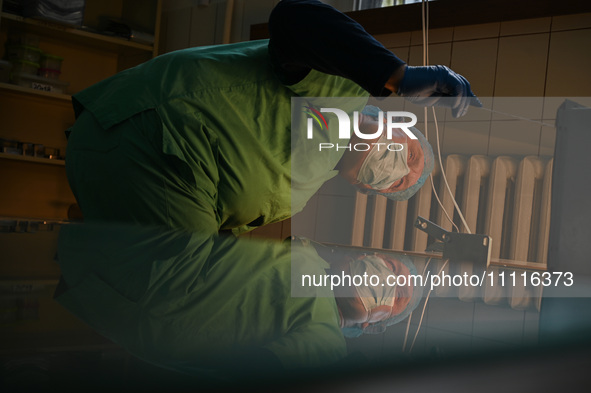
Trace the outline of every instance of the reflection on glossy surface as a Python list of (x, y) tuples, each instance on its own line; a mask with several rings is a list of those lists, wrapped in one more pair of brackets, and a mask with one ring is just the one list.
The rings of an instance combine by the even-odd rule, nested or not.
[(334, 299), (330, 294), (302, 298), (290, 297), (290, 263), (292, 254), (313, 269), (322, 270), (325, 264), (311, 248), (292, 250), (289, 243), (261, 242), (222, 236), (205, 237), (193, 233), (165, 230), (159, 228), (67, 225), (60, 234), (58, 252), (64, 287), (58, 290), (57, 301), (106, 336), (140, 358), (163, 367), (195, 375), (214, 375), (224, 378), (237, 374), (280, 368), (291, 369), (326, 366), (344, 357), (346, 353), (345, 342), (339, 327), (338, 313)]
[[(354, 336), (363, 333), (382, 333), (386, 327), (403, 320), (417, 305), (423, 291), (396, 286), (381, 291), (369, 288), (359, 291), (323, 286), (308, 286), (304, 293), (294, 293), (294, 270), (320, 276), (353, 270), (363, 276), (372, 259), (357, 252), (353, 263), (349, 265), (350, 254), (344, 255), (346, 263), (323, 254), (322, 244), (296, 241), (271, 242), (216, 235), (209, 237), (190, 232), (158, 228), (73, 224), (62, 227), (58, 247), (58, 258), (63, 277), (56, 292), (56, 300), (103, 335), (144, 361), (185, 374), (225, 380), (263, 373), (304, 370), (322, 370), (348, 361), (345, 335)], [(401, 262), (396, 258), (382, 255), (385, 272), (406, 274), (417, 271), (409, 258)]]
[[(459, 359), (470, 359), (469, 364), (489, 364), (491, 359), (525, 357), (532, 353), (553, 357), (575, 345), (585, 347), (589, 342), (585, 324), (574, 320), (573, 313), (585, 310), (587, 299), (577, 299), (575, 311), (571, 299), (554, 299), (554, 307), (542, 307), (543, 319), (539, 317), (540, 298), (513, 291), (514, 300), (507, 303), (507, 295), (485, 290), (472, 299), (455, 287), (423, 288), (405, 299), (412, 305), (396, 316), (390, 313), (405, 296), (392, 299), (392, 288), (357, 288), (358, 292), (348, 292), (345, 287), (309, 286), (305, 295), (294, 292), (294, 265), (306, 273), (317, 275), (372, 272), (394, 272), (398, 275), (436, 273), (443, 267), (442, 260), (413, 256), (407, 258), (396, 252), (329, 245), (293, 239), (284, 243), (218, 236), (204, 238), (193, 233), (156, 228), (77, 225), (69, 224), (61, 227), (58, 251), (62, 280), (56, 292), (57, 301), (90, 326), (142, 362), (130, 362), (130, 357), (112, 347), (95, 347), (95, 351), (51, 353), (22, 353), (4, 356), (2, 373), (10, 387), (36, 381), (35, 387), (60, 381), (56, 386), (76, 378), (79, 386), (88, 386), (89, 381), (101, 381), (98, 386), (120, 386), (125, 381), (137, 387), (164, 386), (170, 388), (215, 387), (248, 380), (257, 386), (274, 381), (281, 385), (276, 390), (288, 390), (295, 381), (314, 386), (321, 380), (333, 381), (347, 374), (356, 377), (376, 373), (400, 379), (416, 366), (422, 369), (432, 362), (463, 367)], [(343, 326), (344, 300), (361, 316), (384, 316), (370, 312), (374, 306), (389, 307), (384, 331), (373, 320), (368, 324), (377, 329), (361, 329), (365, 334), (355, 338)], [(48, 281), (48, 290), (26, 294), (29, 313), (17, 314), (25, 318), (54, 319), (42, 309), (49, 303), (54, 284)], [(450, 264), (445, 271), (456, 275), (463, 274), (468, 265)], [(506, 280), (515, 269), (495, 267), (496, 280), (504, 270)], [(409, 331), (405, 336), (407, 315), (415, 309)], [(63, 341), (75, 349), (76, 338), (72, 336)], [(358, 267), (350, 261), (362, 261)]]

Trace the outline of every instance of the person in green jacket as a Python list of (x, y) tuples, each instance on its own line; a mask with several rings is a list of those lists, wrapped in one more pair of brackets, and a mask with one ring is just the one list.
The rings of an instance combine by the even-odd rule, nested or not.
[[(387, 96), (394, 92), (414, 102), (426, 105), (449, 105), (456, 116), (464, 114), (469, 106), (477, 101), (464, 78), (443, 66), (409, 67), (369, 35), (356, 22), (329, 6), (313, 0), (283, 0), (274, 8), (269, 21), (270, 39), (226, 45), (185, 49), (165, 54), (109, 78), (73, 96), (73, 103), (77, 121), (69, 131), (66, 166), (69, 182), (86, 221), (122, 222), (183, 228), (208, 234), (229, 231), (238, 234), (259, 226), (283, 220), (299, 211), (324, 182), (340, 172), (358, 171), (365, 156), (355, 157), (348, 166), (346, 157), (356, 155), (338, 151), (306, 160), (292, 155), (292, 137), (300, 131), (291, 129), (291, 97), (349, 97), (343, 103), (348, 114), (363, 110), (369, 96)], [(406, 200), (420, 187), (432, 168), (430, 146), (423, 140), (424, 161), (415, 163), (423, 168), (420, 178), (404, 186)], [(400, 190), (390, 189), (375, 191), (395, 198)], [(333, 135), (319, 136), (329, 142)], [(355, 172), (346, 178), (357, 179)], [(451, 102), (441, 97), (455, 97)]]
[[(327, 365), (343, 357), (346, 351), (337, 304), (333, 292), (293, 297), (290, 291), (294, 254), (276, 244), (251, 245), (220, 233), (239, 234), (259, 226), (286, 219), (301, 210), (323, 183), (340, 173), (363, 190), (405, 200), (416, 192), (432, 169), (432, 152), (419, 131), (412, 129), (419, 140), (400, 157), (408, 172), (392, 176), (387, 172), (375, 181), (359, 175), (372, 151), (359, 155), (341, 150), (319, 154), (307, 148), (308, 144), (335, 142), (333, 133), (314, 132), (314, 140), (305, 139), (305, 129), (291, 126), (306, 121), (304, 113), (292, 110), (292, 99), (336, 98), (347, 115), (362, 112), (360, 128), (370, 131), (379, 126), (375, 110), (367, 106), (369, 96), (385, 97), (394, 93), (417, 104), (450, 106), (453, 116), (462, 116), (470, 105), (479, 104), (465, 79), (444, 66), (414, 67), (406, 65), (363, 30), (356, 22), (329, 6), (313, 0), (281, 0), (269, 19), (270, 39), (169, 52), (94, 85), (72, 97), (77, 121), (69, 131), (66, 167), (68, 178), (87, 225), (106, 225), (107, 240), (91, 232), (91, 248), (78, 249), (77, 228), (66, 231), (59, 254), (64, 286), (57, 299), (107, 336), (128, 342), (127, 347), (139, 356), (173, 369), (200, 368), (232, 358), (251, 359), (252, 350), (243, 358), (239, 356), (246, 342), (278, 357), (285, 368)], [(371, 314), (371, 319), (348, 329), (370, 329), (390, 324), (377, 317), (392, 318), (392, 312), (371, 313), (371, 306), (356, 304), (355, 312)], [(159, 235), (161, 228), (184, 232), (178, 253), (157, 252), (147, 245), (173, 245), (177, 243)], [(303, 252), (295, 267), (322, 274), (328, 267), (318, 255)], [(146, 238), (117, 232), (131, 224), (147, 231), (158, 228)], [(131, 236), (130, 247), (107, 248), (104, 244)], [(216, 343), (226, 350), (216, 358)], [(410, 155), (418, 147), (422, 160)], [(262, 355), (262, 366), (274, 360)], [(373, 261), (379, 269), (388, 264)], [(330, 131), (336, 119), (328, 119)], [(243, 319), (248, 327), (237, 324)]]

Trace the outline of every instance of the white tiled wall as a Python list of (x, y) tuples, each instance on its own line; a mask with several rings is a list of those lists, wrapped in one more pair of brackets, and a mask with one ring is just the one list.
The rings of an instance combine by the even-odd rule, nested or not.
[(468, 79), (479, 96), (485, 97), (493, 95), (495, 85), (496, 61), (499, 43), (497, 39), (491, 38), (485, 38), (487, 39), (460, 41), (453, 42), (452, 48), (453, 54), (450, 65), (452, 69), (464, 76)]
[(500, 30), (500, 23), (496, 22), (494, 23), (490, 23), (474, 25), (470, 25), (454, 27), (454, 33), (453, 37), (454, 41), (471, 40), (487, 38), (494, 37), (498, 37)]
[[(538, 33), (549, 32), (552, 22), (552, 17), (546, 17), (544, 18), (530, 19), (526, 21), (522, 20), (511, 21), (501, 22), (500, 31), (500, 35), (503, 36), (530, 34)], [(573, 28), (572, 24), (569, 28)]]

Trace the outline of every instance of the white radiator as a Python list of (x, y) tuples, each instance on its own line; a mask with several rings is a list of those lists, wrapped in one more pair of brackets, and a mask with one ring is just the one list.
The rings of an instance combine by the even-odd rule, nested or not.
[[(465, 156), (452, 154), (444, 158), (443, 163), (449, 186), (472, 232), (489, 235), (492, 239), (491, 259), (495, 260), (502, 259), (514, 261), (546, 264), (549, 230), (552, 159), (535, 156), (517, 157), (502, 156), (490, 157), (481, 155)], [(352, 245), (397, 250), (423, 252), (432, 240), (425, 233), (414, 228), (414, 222), (419, 215), (432, 221), (449, 231), (455, 230), (434, 197), (430, 179), (413, 198), (405, 202), (394, 202), (383, 197), (367, 196), (357, 192), (353, 220)], [(482, 287), (437, 288), (436, 294), (449, 296), (452, 291), (462, 300), (482, 299), (489, 304), (497, 304), (507, 299), (512, 307), (519, 309), (531, 307), (531, 298), (538, 296), (526, 287), (502, 287), (498, 286)], [(466, 232), (454, 208), (452, 199), (441, 178), (441, 172), (437, 165), (433, 173), (434, 185), (443, 206), (461, 231)], [(470, 274), (473, 268), (470, 264), (464, 263), (454, 269)]]

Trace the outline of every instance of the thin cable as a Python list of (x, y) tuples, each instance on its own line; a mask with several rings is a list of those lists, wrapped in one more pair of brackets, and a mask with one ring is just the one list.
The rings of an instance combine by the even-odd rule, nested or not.
[(413, 313), (411, 312), (407, 320), (406, 329), (403, 342), (402, 348), (402, 352), (404, 352), (406, 348), (406, 344), (407, 342), (410, 325), (411, 320), (412, 316)]
[[(429, 298), (432, 291), (432, 289), (430, 289), (427, 294), (419, 322), (416, 332), (410, 347), (409, 349), (409, 353), (412, 352), (414, 345), (421, 327), (424, 315)], [(442, 267), (437, 274), (437, 276), (439, 276), (447, 265), (449, 260), (446, 260), (443, 265)]]
[(457, 233), (459, 230), (458, 226), (454, 223), (449, 214), (443, 205), (435, 189), (434, 182), (432, 174), (430, 174), (430, 178), (432, 190), (438, 203), (443, 211), (447, 219), (452, 225), (455, 229)]
[[(424, 0), (422, 2), (422, 33), (423, 55), (423, 66), (426, 66), (429, 62), (428, 39), (428, 19), (429, 15), (428, 8), (428, 3)], [(443, 205), (434, 186), (433, 176), (431, 172), (430, 177), (432, 190), (438, 203), (445, 215), (447, 219), (459, 233), (459, 229)], [(427, 106), (424, 109), (424, 126), (426, 139), (429, 140), (428, 129), (428, 115)], [(438, 151), (439, 157), (441, 149), (438, 141)], [(445, 177), (443, 166), (441, 166), (442, 173)], [(440, 161), (441, 163), (441, 156)]]
[[(410, 324), (412, 317), (413, 312), (411, 312), (408, 317), (406, 329), (404, 339), (403, 341), (402, 352), (404, 352), (406, 348), (406, 344), (407, 342)], [(429, 258), (426, 263), (421, 274), (422, 279), (424, 282), (425, 278), (424, 276), (425, 274), (426, 270), (432, 258)]]
[[(439, 138), (439, 131), (437, 119), (434, 106), (432, 108), (433, 115), (436, 131), (436, 135), (438, 158), (443, 179), (450, 196), (451, 196), (453, 203), (468, 234), (472, 233), (468, 226), (466, 221), (460, 209), (448, 183), (444, 168), (442, 163), (441, 150)], [(423, 65), (426, 66), (428, 61), (428, 26), (429, 16), (428, 3), (426, 0), (422, 0), (422, 30), (423, 52)], [(459, 229), (453, 221), (441, 202), (435, 190), (432, 177), (431, 178), (432, 189), (440, 206), (448, 219), (459, 233)], [(427, 109), (425, 106), (424, 111), (425, 132), (427, 140), (428, 133), (427, 120)]]
[(452, 192), (447, 180), (443, 167), (441, 155), (440, 150), (439, 131), (438, 126), (435, 109), (436, 108), (432, 107), (433, 116), (436, 130), (436, 137), (438, 150), (438, 154), (439, 162), (446, 187), (452, 199), (453, 203), (466, 230), (468, 234), (472, 233), (458, 205)]
[(496, 110), (491, 109), (484, 107), (476, 107), (479, 109), (485, 110), (495, 114), (503, 115), (526, 121), (544, 126), (548, 127), (555, 128), (555, 125), (550, 124), (520, 116), (513, 114), (503, 112)]

